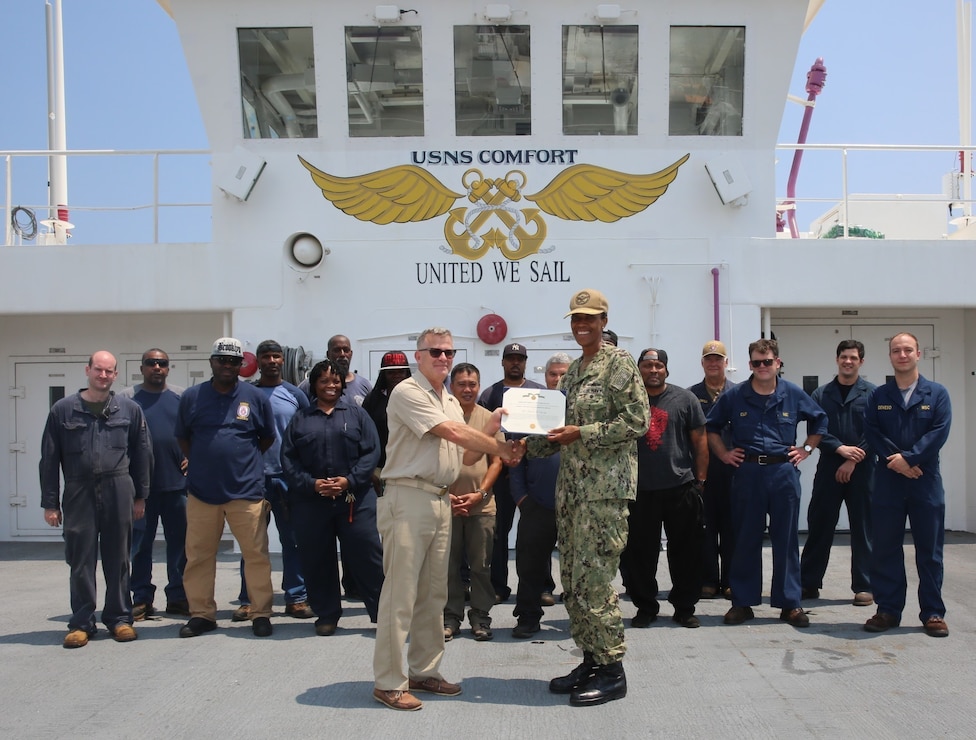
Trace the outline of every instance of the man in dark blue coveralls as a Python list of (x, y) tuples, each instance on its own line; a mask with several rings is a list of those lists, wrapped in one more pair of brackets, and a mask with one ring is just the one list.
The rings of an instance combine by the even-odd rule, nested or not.
[(877, 454), (875, 489), (872, 500), (874, 552), (871, 581), (878, 612), (864, 624), (867, 632), (882, 632), (899, 625), (906, 600), (907, 585), (903, 547), (906, 516), (911, 529), (919, 580), (918, 592), (919, 618), (927, 635), (944, 638), (948, 634), (942, 597), (945, 496), (940, 470), (939, 452), (947, 440), (951, 423), (951, 408), (948, 393), (944, 387), (921, 376), (916, 365), (921, 356), (917, 338), (910, 333), (899, 333), (889, 341), (889, 356), (894, 372), (894, 378), (876, 389), (869, 398), (865, 415), (865, 433), (868, 444)]
[[(66, 559), (70, 569), (71, 616), (63, 646), (71, 649), (85, 646), (96, 631), (95, 623), (97, 558), (100, 551), (106, 590), (102, 621), (117, 642), (128, 642), (136, 639), (129, 588), (132, 521), (144, 516), (145, 500), (149, 494), (152, 454), (143, 411), (135, 402), (110, 392), (118, 373), (116, 358), (106, 350), (93, 353), (85, 370), (88, 387), (53, 404), (42, 436), (40, 468), (41, 500), (46, 523), (55, 528), (63, 523)], [(64, 478), (63, 496), (59, 496), (59, 466)]]
[[(827, 415), (800, 387), (777, 377), (781, 366), (776, 340), (762, 339), (749, 345), (750, 364), (753, 372), (748, 380), (720, 395), (707, 417), (706, 428), (712, 453), (725, 463), (736, 468), (732, 484), (732, 499), (735, 545), (730, 572), (733, 605), (725, 615), (724, 623), (737, 625), (755, 617), (751, 606), (761, 604), (762, 584), (762, 543), (768, 514), (773, 557), (770, 605), (781, 609), (780, 619), (796, 627), (808, 627), (809, 618), (800, 606), (801, 595), (798, 532), (800, 489), (798, 465), (810, 455), (827, 429)], [(795, 446), (798, 423), (807, 420), (807, 438), (802, 446)], [(722, 441), (721, 431), (731, 423), (732, 450)]]
[(864, 439), (864, 415), (868, 397), (875, 387), (858, 374), (864, 361), (864, 345), (859, 341), (847, 338), (839, 343), (836, 352), (837, 375), (832, 381), (815, 389), (811, 397), (828, 414), (828, 431), (820, 442), (820, 454), (807, 516), (808, 534), (801, 556), (802, 599), (818, 599), (827, 568), (841, 505), (846, 505), (850, 524), (851, 558), (851, 584), (854, 606), (870, 606), (873, 602), (870, 583), (871, 545), (871, 526), (870, 509), (874, 475), (874, 456)]

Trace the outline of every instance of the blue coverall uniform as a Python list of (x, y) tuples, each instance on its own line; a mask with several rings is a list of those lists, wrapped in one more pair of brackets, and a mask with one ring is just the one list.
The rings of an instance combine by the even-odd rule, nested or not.
[[(907, 586), (903, 547), (906, 516), (910, 524), (919, 579), (918, 598), (922, 624), (931, 616), (945, 617), (945, 606), (942, 599), (945, 496), (940, 470), (939, 452), (947, 440), (951, 423), (951, 407), (948, 393), (943, 386), (919, 376), (917, 385), (906, 406), (894, 379), (879, 387), (870, 396), (865, 416), (865, 433), (868, 444), (877, 454), (875, 489), (872, 500), (874, 553), (871, 580), (877, 611), (900, 618), (905, 605)], [(900, 452), (910, 466), (919, 466), (922, 477), (910, 479), (887, 468), (887, 456)]]
[[(42, 508), (62, 510), (66, 559), (70, 567), (70, 596), (72, 613), (68, 626), (69, 630), (82, 630), (91, 635), (95, 634), (96, 582), (97, 558), (100, 550), (106, 590), (102, 621), (111, 632), (119, 625), (132, 623), (132, 604), (129, 588), (131, 543), (134, 500), (149, 497), (152, 460), (151, 445), (142, 409), (132, 400), (111, 394), (100, 417), (96, 417), (87, 408), (79, 393), (56, 402), (50, 411), (41, 441), (40, 479)], [(59, 466), (64, 476), (64, 494), (59, 497)]]
[[(765, 396), (755, 392), (751, 378), (720, 395), (707, 417), (706, 428), (708, 432), (721, 434), (726, 424), (731, 424), (732, 445), (745, 451), (746, 459), (735, 471), (732, 483), (732, 498), (735, 544), (730, 572), (733, 606), (760, 605), (762, 590), (762, 541), (768, 513), (773, 556), (770, 605), (789, 611), (800, 606), (801, 594), (798, 537), (798, 520), (800, 497), (799, 470), (785, 457), (795, 442), (799, 421), (807, 421), (808, 435), (823, 435), (827, 430), (827, 414), (799, 387), (780, 378), (773, 393)], [(755, 460), (759, 456), (769, 456), (773, 462)]]
[[(820, 454), (807, 516), (808, 534), (801, 557), (801, 583), (804, 589), (820, 589), (827, 566), (842, 502), (847, 506), (851, 536), (851, 588), (854, 593), (871, 591), (870, 577), (871, 557), (871, 495), (874, 477), (874, 455), (864, 438), (864, 413), (868, 398), (875, 386), (859, 376), (844, 399), (837, 379), (817, 388), (812, 395), (813, 400), (824, 409), (828, 417), (828, 431), (819, 444)], [(866, 458), (856, 465), (847, 484), (838, 482), (835, 474), (846, 461), (837, 451), (840, 446), (857, 446), (866, 451)]]

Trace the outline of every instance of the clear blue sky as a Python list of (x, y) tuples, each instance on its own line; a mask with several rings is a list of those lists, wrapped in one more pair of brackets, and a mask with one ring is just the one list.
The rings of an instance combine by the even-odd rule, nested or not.
[[(806, 72), (818, 56), (824, 57), (829, 76), (812, 121), (809, 142), (827, 143), (955, 144), (959, 141), (956, 63), (956, 0), (890, 0), (828, 0), (802, 41), (790, 92), (803, 98)], [(63, 0), (69, 149), (208, 148), (207, 142), (174, 23), (154, 0)], [(0, 25), (0, 66), (6, 73), (6, 91), (0, 126), (0, 149), (37, 149), (47, 147), (46, 104), (46, 74), (43, 0), (3, 0), (3, 21)], [(942, 173), (953, 167), (951, 154), (935, 160), (867, 169), (852, 178), (852, 191), (938, 192)], [(110, 197), (132, 196), (130, 184), (119, 178), (107, 183), (94, 166), (72, 168), (70, 198), (73, 204), (94, 203), (96, 193)], [(808, 153), (800, 178), (799, 195), (839, 194), (839, 171)], [(20, 187), (22, 172), (15, 170), (15, 201), (45, 201), (43, 168), (24, 168), (24, 178), (40, 172), (39, 190)], [(787, 103), (779, 142), (795, 142), (803, 109)], [(191, 193), (169, 192), (173, 200), (206, 200), (209, 191), (194, 181)], [(788, 154), (777, 169), (784, 182), (789, 168)], [(809, 217), (802, 215), (799, 226), (806, 228)]]

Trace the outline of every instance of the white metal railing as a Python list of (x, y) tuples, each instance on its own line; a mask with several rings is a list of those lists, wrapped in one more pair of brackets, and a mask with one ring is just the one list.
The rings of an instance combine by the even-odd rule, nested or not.
[[(851, 225), (849, 215), (852, 193), (871, 193), (871, 198), (857, 197), (857, 203), (941, 203), (947, 206), (947, 225), (962, 226), (976, 223), (974, 214), (972, 161), (976, 146), (944, 145), (839, 144), (784, 144), (775, 146), (778, 152), (777, 175), (777, 209), (780, 213), (803, 204), (812, 205), (819, 204), (840, 205), (844, 238), (848, 237)], [(815, 155), (802, 159), (795, 197), (789, 198), (785, 192), (793, 157), (781, 153), (798, 151)], [(892, 176), (865, 162), (878, 154), (900, 160), (903, 164)], [(953, 192), (946, 192), (943, 178), (951, 173), (955, 188)], [(840, 162), (831, 163), (822, 153), (837, 154)], [(851, 163), (855, 157), (859, 160), (856, 164)]]
[[(14, 208), (25, 209), (52, 232), (63, 223), (47, 199), (47, 164), (52, 157), (65, 157), (74, 167), (69, 166), (69, 195), (68, 212), (80, 216), (79, 221), (96, 214), (145, 214), (149, 217), (124, 223), (124, 234), (118, 235), (118, 224), (109, 223), (101, 228), (96, 224), (88, 229), (77, 227), (71, 232), (72, 243), (108, 243), (121, 240), (128, 243), (160, 243), (161, 214), (183, 209), (183, 213), (194, 213), (194, 218), (184, 219), (167, 242), (210, 241), (210, 151), (198, 149), (150, 150), (0, 150), (0, 159), (4, 167), (4, 205), (3, 209), (5, 246), (25, 243), (15, 232), (11, 219)], [(175, 190), (181, 192), (202, 188), (205, 199), (184, 201), (161, 197), (164, 191)], [(95, 171), (78, 172), (77, 160), (107, 158)], [(91, 203), (95, 199), (114, 203), (107, 205)], [(41, 233), (29, 242), (42, 243)], [(140, 164), (143, 160), (148, 162), (149, 172)], [(14, 174), (15, 167), (26, 171)], [(172, 171), (166, 171), (171, 162)]]
[[(70, 161), (106, 157), (109, 164), (93, 173), (78, 172), (79, 166), (69, 167), (69, 211), (74, 214), (119, 214), (125, 212), (147, 214), (148, 218), (137, 223), (110, 223), (102, 228), (75, 228), (70, 243), (160, 243), (161, 214), (180, 210), (194, 212), (196, 221), (183, 219), (165, 240), (175, 242), (210, 241), (210, 151), (197, 149), (151, 150), (0, 150), (0, 159), (4, 167), (4, 245), (21, 244), (11, 224), (11, 211), (18, 206), (49, 217), (41, 220), (53, 233), (57, 217), (47, 199), (47, 160), (54, 156), (64, 156)], [(840, 205), (845, 238), (851, 225), (848, 214), (852, 191), (873, 194), (872, 203), (937, 202), (947, 204), (947, 214), (959, 217), (948, 223), (967, 224), (975, 223), (971, 163), (975, 146), (858, 144), (783, 144), (775, 145), (780, 158), (777, 167), (777, 210), (811, 206), (819, 204)], [(806, 153), (800, 169), (796, 196), (790, 199), (784, 193), (794, 152), (798, 149)], [(878, 155), (900, 159), (907, 163), (897, 169), (897, 177), (880, 175), (876, 166), (862, 160)], [(958, 193), (942, 192), (942, 175), (960, 170), (958, 152), (967, 152), (969, 156), (963, 158), (970, 176), (957, 175)], [(201, 187), (204, 196), (197, 200), (163, 199), (162, 192), (172, 189), (181, 193)], [(110, 195), (120, 200), (111, 205), (93, 204), (92, 199), (106, 200), (106, 183), (118, 189), (121, 183), (126, 195)], [(139, 191), (134, 183), (149, 183), (152, 187), (145, 199), (123, 202)], [(122, 163), (142, 159), (149, 160), (150, 171), (136, 171)], [(176, 162), (173, 172), (162, 172), (161, 162)], [(33, 170), (14, 175), (14, 168), (19, 165)], [(834, 154), (840, 161), (829, 161)]]

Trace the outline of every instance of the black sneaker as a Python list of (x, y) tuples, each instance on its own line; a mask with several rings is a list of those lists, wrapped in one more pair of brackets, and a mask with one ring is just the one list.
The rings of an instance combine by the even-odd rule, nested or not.
[(165, 609), (165, 614), (184, 616), (190, 617), (190, 612), (188, 602), (184, 600), (185, 601), (180, 601), (168, 602)]
[(512, 637), (518, 639), (526, 639), (530, 638), (541, 630), (540, 624), (537, 622), (523, 622), (519, 621), (512, 631)]
[(272, 635), (273, 631), (272, 625), (268, 617), (257, 617), (252, 620), (252, 631), (255, 636), (260, 637), (267, 637)]
[(648, 628), (653, 622), (657, 620), (658, 615), (645, 610), (641, 610), (639, 609), (636, 615), (631, 620), (631, 626), (634, 628)]
[(179, 631), (179, 636), (185, 638), (198, 636), (206, 632), (215, 630), (217, 626), (217, 622), (200, 617), (192, 617)]
[(693, 614), (686, 614), (688, 613), (680, 614), (677, 613), (672, 617), (672, 621), (686, 628), (692, 629), (700, 627), (700, 620)]

